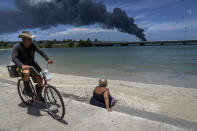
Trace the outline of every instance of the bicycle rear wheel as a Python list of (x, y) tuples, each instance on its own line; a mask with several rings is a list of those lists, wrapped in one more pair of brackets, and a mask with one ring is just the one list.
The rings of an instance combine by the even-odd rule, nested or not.
[(24, 93), (24, 87), (25, 89), (23, 81), (21, 78), (19, 81), (18, 79), (17, 90), (18, 88), (18, 93), (22, 101), (25, 105), (29, 105), (28, 106), (33, 104), (33, 99), (32, 101), (33, 98), (29, 96)]
[(65, 114), (65, 108), (63, 100), (58, 90), (54, 87), (50, 85), (47, 85), (44, 92), (45, 102), (46, 106), (48, 109), (49, 114), (55, 119), (58, 120), (62, 120)]

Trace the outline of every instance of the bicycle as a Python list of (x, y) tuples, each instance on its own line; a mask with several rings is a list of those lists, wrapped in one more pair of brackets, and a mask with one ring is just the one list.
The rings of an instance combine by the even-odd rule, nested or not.
[[(39, 78), (44, 80), (44, 83), (42, 87), (43, 88), (45, 104), (48, 110), (48, 112), (54, 119), (58, 120), (62, 120), (65, 114), (65, 108), (64, 103), (62, 97), (57, 89), (53, 86), (48, 84), (47, 82), (46, 75), (47, 75), (46, 72), (40, 72), (40, 73), (33, 67), (29, 68), (37, 74), (34, 76), (32, 76), (32, 80), (34, 78)], [(12, 66), (8, 66), (7, 65), (10, 76), (11, 77), (17, 77), (18, 81), (17, 85), (17, 89), (20, 97), (22, 101), (25, 105), (30, 106), (34, 103), (38, 103), (40, 94), (37, 94), (35, 85), (33, 84), (31, 79), (29, 80), (31, 89), (34, 95), (33, 96), (29, 96), (24, 93), (24, 87), (23, 80), (21, 76), (20, 74), (19, 76), (18, 70), (17, 72), (13, 72), (17, 70), (17, 67), (14, 65)], [(48, 64), (46, 64), (46, 69), (48, 66)], [(61, 113), (59, 112), (61, 109)], [(58, 103), (59, 102), (61, 103)], [(56, 108), (53, 108), (54, 107)]]

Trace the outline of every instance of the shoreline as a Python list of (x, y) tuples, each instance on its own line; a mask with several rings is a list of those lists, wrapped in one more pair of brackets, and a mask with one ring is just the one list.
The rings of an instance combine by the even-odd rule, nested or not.
[[(189, 88), (183, 88), (170, 86), (150, 84), (146, 84), (134, 82), (118, 80), (108, 80), (108, 86), (110, 93), (117, 101), (117, 106), (123, 106), (129, 109), (135, 109), (143, 112), (149, 112), (157, 114), (174, 118), (181, 119), (193, 122), (197, 122), (197, 89)], [(99, 78), (95, 78), (82, 76), (78, 76), (62, 74), (51, 73), (53, 79), (48, 83), (55, 86), (56, 86), (60, 92), (66, 96), (71, 97), (75, 96), (82, 100), (81, 102), (86, 101), (91, 97), (94, 89), (98, 84)], [(9, 78), (7, 70), (5, 67), (0, 67), (0, 78), (5, 80), (10, 81), (16, 82), (18, 79)], [(87, 98), (84, 100), (80, 98)], [(113, 111), (113, 106), (112, 109)]]
[[(121, 79), (114, 79), (112, 78), (108, 79), (107, 77), (107, 80), (118, 81), (130, 82), (135, 83), (146, 84), (144, 85), (149, 84), (151, 84), (157, 86), (168, 86), (173, 87), (184, 88), (189, 89), (187, 88), (195, 89), (197, 89), (193, 87), (189, 87), (179, 86), (172, 85), (168, 84), (170, 85), (165, 84), (167, 85), (163, 84), (155, 83), (153, 81), (153, 83), (138, 81), (133, 81)], [(104, 78), (106, 77), (101, 77), (91, 76), (85, 75), (71, 74), (73, 73), (69, 74), (70, 73), (66, 74), (62, 73), (57, 72), (59, 73), (51, 72), (49, 72), (55, 74), (66, 75), (78, 77), (95, 78), (94, 79)], [(8, 65), (0, 65), (0, 69), (1, 67), (5, 67)], [(6, 69), (7, 71), (7, 68)]]
[(0, 49), (1, 50), (12, 50), (12, 48), (8, 48), (10, 49)]
[[(134, 81), (130, 80), (126, 80), (122, 79), (111, 78), (109, 79), (107, 78), (107, 80), (122, 81), (127, 82), (131, 82), (145, 84), (151, 84), (161, 86), (168, 86), (173, 87), (184, 88), (188, 88), (197, 89), (197, 88), (191, 87), (179, 86), (168, 84), (170, 85), (166, 84), (162, 84), (151, 82), (153, 83), (149, 82), (138, 81), (132, 80)], [(77, 76), (81, 77), (94, 78), (96, 79), (101, 78), (105, 78), (107, 77), (101, 77), (93, 76), (89, 75), (91, 76), (85, 75), (81, 75), (75, 74), (69, 73), (71, 74), (67, 73), (69, 74), (59, 73), (60, 72), (57, 73), (53, 72), (49, 72), (52, 73), (64, 75)]]

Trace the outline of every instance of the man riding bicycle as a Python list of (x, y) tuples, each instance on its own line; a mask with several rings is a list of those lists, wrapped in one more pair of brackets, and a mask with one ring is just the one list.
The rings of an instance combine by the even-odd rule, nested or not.
[[(32, 65), (39, 73), (42, 70), (39, 65), (35, 62), (34, 57), (35, 51), (36, 51), (47, 60), (49, 64), (52, 64), (53, 62), (39, 47), (36, 43), (32, 42), (32, 39), (36, 37), (35, 36), (30, 34), (31, 33), (27, 31), (23, 31), (22, 34), (19, 35), (19, 38), (22, 38), (22, 42), (17, 44), (13, 47), (12, 56), (12, 61), (21, 69), (21, 73), (23, 77), (24, 85), (24, 93), (30, 97), (34, 95), (32, 91), (29, 83), (30, 77), (32, 74), (31, 70), (30, 69)], [(39, 96), (38, 96), (41, 102), (42, 101), (44, 104), (44, 99), (42, 96), (42, 90), (43, 80), (39, 78), (35, 78), (37, 79), (33, 82), (37, 83), (36, 88), (36, 92), (41, 95)]]

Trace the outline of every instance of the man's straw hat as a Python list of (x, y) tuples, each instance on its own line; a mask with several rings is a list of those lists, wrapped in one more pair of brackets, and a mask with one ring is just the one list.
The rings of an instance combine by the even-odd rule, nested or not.
[(20, 33), (18, 37), (20, 38), (27, 37), (32, 39), (35, 38), (35, 35), (31, 35), (29, 31), (23, 31), (21, 35)]

